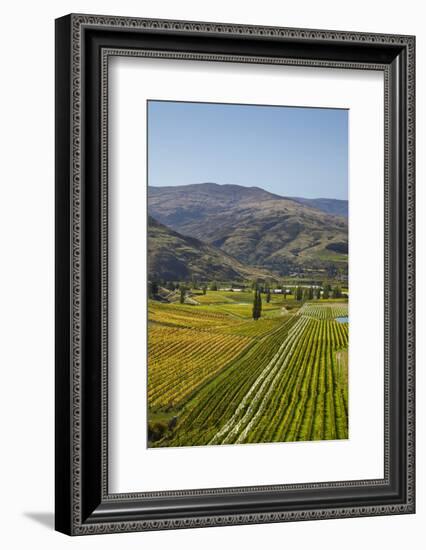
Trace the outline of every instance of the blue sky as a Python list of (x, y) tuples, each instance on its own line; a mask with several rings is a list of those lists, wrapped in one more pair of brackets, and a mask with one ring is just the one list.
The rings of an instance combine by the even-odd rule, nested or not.
[(148, 105), (148, 183), (153, 186), (173, 186), (209, 182), (259, 187), (280, 195), (313, 198), (327, 198), (348, 199), (348, 110), (307, 108), (158, 101), (149, 100)]

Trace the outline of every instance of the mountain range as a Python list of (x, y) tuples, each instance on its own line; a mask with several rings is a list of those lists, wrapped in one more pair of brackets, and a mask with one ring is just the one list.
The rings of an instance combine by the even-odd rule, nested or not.
[(163, 225), (148, 215), (148, 255), (149, 277), (153, 279), (160, 279), (176, 281), (193, 279), (227, 281), (251, 279), (265, 279), (274, 278), (273, 274), (265, 270), (259, 269), (245, 265), (216, 247), (204, 243), (194, 238), (182, 235)]
[(339, 199), (319, 198), (315, 199), (295, 197), (288, 197), (292, 200), (311, 207), (322, 211), (326, 213), (334, 215), (341, 216), (348, 218), (348, 201)]
[[(228, 280), (233, 277), (219, 276), (220, 270), (242, 274), (257, 271), (285, 275), (294, 270), (315, 270), (333, 267), (347, 272), (348, 231), (347, 212), (347, 202), (330, 199), (309, 199), (282, 197), (258, 187), (246, 187), (235, 185), (220, 185), (213, 183), (148, 188), (148, 211), (150, 216), (149, 249), (149, 269), (156, 265), (155, 271), (180, 274), (173, 280), (180, 280), (198, 268), (200, 277), (209, 274), (206, 278)], [(218, 274), (213, 276), (211, 264), (217, 265)], [(160, 265), (169, 267), (160, 270)], [(200, 263), (200, 258), (207, 260)]]

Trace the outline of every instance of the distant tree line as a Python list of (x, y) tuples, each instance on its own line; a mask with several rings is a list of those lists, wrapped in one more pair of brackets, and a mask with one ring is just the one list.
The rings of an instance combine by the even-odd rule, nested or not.
[[(266, 281), (254, 280), (251, 284), (251, 288), (254, 294), (252, 303), (256, 302), (255, 312), (259, 309), (258, 303), (262, 301), (261, 295), (264, 294), (266, 303), (270, 303), (272, 294), (277, 293), (283, 295), (283, 299), (286, 300), (288, 295), (294, 295), (294, 299), (300, 302), (304, 301), (335, 298), (333, 299), (340, 299), (344, 296), (340, 285), (333, 286), (329, 283), (318, 284), (309, 286), (300, 286), (302, 285), (288, 287)], [(181, 303), (185, 303), (185, 298), (189, 290), (196, 290), (204, 295), (209, 291), (218, 291), (220, 287), (219, 283), (215, 280), (209, 283), (205, 282), (200, 283), (195, 277), (192, 277), (190, 282), (180, 282), (160, 280), (152, 278), (148, 283), (148, 297), (151, 299), (159, 299), (160, 288), (168, 290), (170, 292), (177, 292)], [(240, 284), (228, 283), (228, 289), (235, 290), (243, 290), (248, 288)]]
[(329, 284), (325, 284), (321, 290), (320, 286), (315, 287), (311, 286), (306, 288), (300, 286), (296, 287), (295, 294), (295, 299), (298, 301), (304, 301), (318, 299), (328, 299), (332, 298), (337, 299), (344, 297), (340, 286), (333, 287)]

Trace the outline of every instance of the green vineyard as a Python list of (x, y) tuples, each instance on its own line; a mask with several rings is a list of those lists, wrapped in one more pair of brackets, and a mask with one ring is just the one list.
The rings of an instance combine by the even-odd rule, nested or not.
[(304, 315), (318, 319), (326, 320), (349, 315), (348, 314), (348, 309), (347, 304), (331, 303), (332, 304), (320, 305), (308, 303), (305, 303), (300, 309), (298, 313), (300, 315)]
[[(179, 329), (161, 326), (151, 328), (149, 332), (149, 347), (153, 350), (149, 358), (148, 381), (148, 400), (151, 406), (179, 404), (201, 383), (220, 370), (245, 348), (251, 343), (248, 337), (181, 328)], [(216, 351), (220, 349), (220, 356)]]
[(341, 301), (307, 302), (286, 308), (281, 297), (274, 297), (262, 310), (262, 317), (256, 321), (251, 318), (252, 305), (246, 297), (229, 292), (212, 292), (195, 298), (197, 305), (149, 302), (148, 359), (148, 424), (149, 446), (187, 446), (341, 439), (348, 439), (348, 303)]

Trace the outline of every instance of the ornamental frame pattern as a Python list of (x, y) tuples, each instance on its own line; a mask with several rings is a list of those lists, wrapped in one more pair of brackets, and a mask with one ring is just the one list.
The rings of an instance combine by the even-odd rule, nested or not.
[[(71, 533), (77, 535), (272, 522), (279, 522), (410, 513), (414, 513), (414, 387), (415, 383), (414, 370), (414, 251), (415, 105), (415, 39), (411, 36), (256, 26), (86, 15), (71, 15), (71, 197), (71, 267), (71, 358), (71, 498), (72, 504)], [(329, 43), (346, 43), (376, 45), (390, 44), (405, 47), (407, 54), (407, 159), (406, 216), (407, 238), (406, 242), (407, 288), (406, 302), (407, 374), (407, 409), (406, 414), (407, 436), (407, 495), (405, 504), (383, 506), (345, 507), (263, 513), (215, 515), (176, 519), (84, 523), (81, 502), (81, 464), (82, 444), (81, 421), (82, 337), (81, 323), (82, 315), (82, 148), (82, 68), (81, 59), (83, 30), (90, 27), (129, 30), (146, 30), (203, 33), (219, 36), (247, 36), (268, 39), (285, 38), (321, 41)], [(389, 271), (390, 241), (388, 229), (392, 221), (389, 203), (389, 155), (391, 132), (389, 115), (391, 98), (391, 91), (389, 86), (390, 70), (386, 64), (323, 61), (302, 59), (184, 53), (107, 48), (102, 51), (101, 150), (101, 168), (102, 328), (102, 491), (103, 499), (120, 501), (142, 499), (147, 493), (108, 494), (108, 215), (108, 61), (111, 56), (123, 56), (249, 63), (268, 63), (317, 67), (376, 70), (384, 72), (385, 138), (385, 295), (385, 432), (384, 447), (385, 463), (384, 480), (345, 481), (340, 482), (270, 486), (269, 490), (301, 490), (309, 488), (349, 487), (388, 484), (389, 468), (389, 375), (388, 370), (390, 349), (392, 344), (388, 331)], [(259, 486), (240, 488), (161, 492), (153, 494), (159, 496), (237, 493), (243, 494), (259, 490)]]

